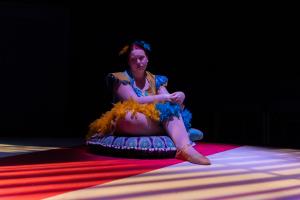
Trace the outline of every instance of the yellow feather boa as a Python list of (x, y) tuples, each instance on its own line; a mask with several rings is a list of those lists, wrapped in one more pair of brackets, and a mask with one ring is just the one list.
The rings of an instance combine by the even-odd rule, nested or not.
[(132, 117), (133, 117), (138, 113), (142, 113), (147, 117), (153, 120), (158, 121), (159, 121), (159, 111), (155, 108), (155, 104), (140, 104), (137, 102), (133, 100), (129, 100), (127, 101), (119, 102), (115, 104), (114, 104), (113, 108), (105, 113), (98, 119), (93, 122), (89, 125), (89, 132), (86, 138), (90, 138), (93, 134), (97, 133), (106, 134), (112, 132), (113, 129), (118, 120), (124, 118), (127, 112), (132, 112)]

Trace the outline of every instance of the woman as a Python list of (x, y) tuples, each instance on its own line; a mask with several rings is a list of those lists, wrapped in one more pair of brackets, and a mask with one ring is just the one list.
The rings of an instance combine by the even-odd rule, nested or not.
[(148, 135), (159, 134), (165, 132), (171, 137), (178, 150), (176, 154), (177, 159), (185, 160), (196, 164), (209, 165), (210, 163), (209, 159), (202, 155), (194, 149), (190, 140), (187, 130), (190, 126), (191, 114), (184, 108), (183, 103), (186, 95), (180, 91), (175, 92), (170, 94), (166, 88), (168, 79), (164, 76), (154, 75), (147, 71), (148, 61), (148, 56), (151, 50), (149, 44), (143, 41), (136, 41), (131, 44), (124, 47), (120, 53), (127, 58), (128, 65), (128, 69), (123, 72), (112, 73), (107, 76), (107, 81), (112, 87), (115, 102), (117, 102), (112, 109), (106, 113), (100, 118), (94, 121), (90, 126), (90, 135), (97, 133), (105, 134), (108, 133), (123, 133), (131, 135)]

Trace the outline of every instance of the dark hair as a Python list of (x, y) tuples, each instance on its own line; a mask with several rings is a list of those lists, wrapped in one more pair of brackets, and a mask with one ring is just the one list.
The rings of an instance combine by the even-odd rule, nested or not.
[(148, 57), (149, 57), (151, 51), (151, 47), (149, 43), (148, 43), (143, 40), (136, 40), (134, 41), (129, 43), (124, 46), (123, 47), (119, 52), (119, 55), (121, 64), (122, 64), (127, 66), (128, 58), (129, 55), (131, 51), (133, 46), (136, 45), (143, 49)]

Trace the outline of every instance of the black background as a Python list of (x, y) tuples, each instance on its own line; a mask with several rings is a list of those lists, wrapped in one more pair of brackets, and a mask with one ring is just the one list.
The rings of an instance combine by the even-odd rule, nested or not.
[(85, 2), (77, 3), (68, 2), (52, 3), (44, 1), (2, 1), (0, 5), (0, 64), (1, 68), (0, 77), (1, 98), (0, 103), (0, 136), (30, 137), (34, 136), (61, 137), (73, 136), (82, 137), (86, 134), (88, 124), (110, 108), (110, 98), (105, 86), (104, 78), (107, 73), (122, 70), (118, 65), (117, 54), (120, 49), (130, 39), (144, 39), (152, 45), (149, 70), (153, 73), (166, 75), (169, 79), (169, 91), (183, 90), (186, 94), (186, 105), (193, 113), (192, 126), (205, 132), (204, 141), (259, 145), (291, 147), (300, 147), (299, 86), (300, 80), (298, 74), (298, 38), (296, 14), (293, 10), (293, 5), (217, 5), (207, 6), (188, 3), (177, 3), (153, 4), (137, 2), (127, 3), (111, 2), (111, 6)]

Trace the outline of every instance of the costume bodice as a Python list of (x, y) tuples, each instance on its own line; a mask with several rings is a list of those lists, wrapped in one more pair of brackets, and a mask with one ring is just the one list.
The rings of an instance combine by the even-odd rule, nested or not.
[(146, 72), (146, 83), (145, 81), (147, 87), (145, 87), (142, 89), (136, 86), (135, 80), (130, 72), (130, 71), (125, 70), (127, 71), (121, 72), (109, 73), (107, 77), (107, 80), (108, 86), (112, 86), (114, 84), (119, 83), (124, 84), (128, 84), (131, 86), (138, 97), (142, 96), (155, 95), (157, 94), (158, 90), (161, 86), (167, 86), (168, 78), (165, 76), (159, 75), (155, 75), (147, 71)]

